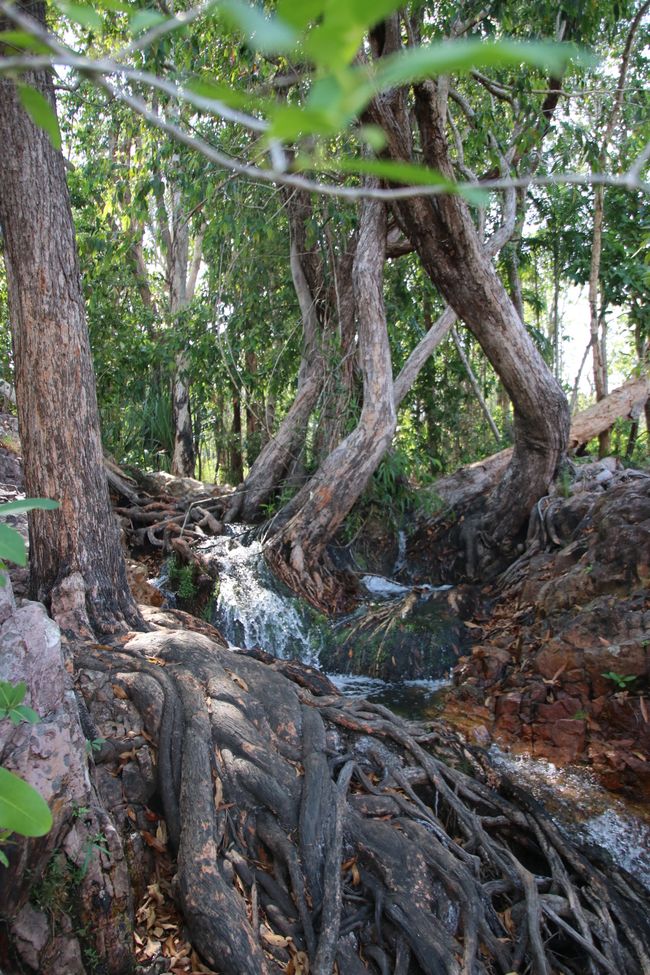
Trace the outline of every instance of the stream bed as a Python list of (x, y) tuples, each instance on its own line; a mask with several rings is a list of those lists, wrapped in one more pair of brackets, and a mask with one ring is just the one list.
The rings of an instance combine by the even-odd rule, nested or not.
[[(277, 583), (264, 563), (261, 541), (255, 539), (244, 545), (242, 526), (231, 526), (230, 535), (207, 540), (199, 549), (217, 563), (219, 575), (211, 620), (233, 647), (259, 647), (281, 658), (292, 658), (320, 668), (336, 635), (330, 622), (316, 613)], [(599, 848), (633, 875), (650, 891), (650, 821), (647, 810), (636, 808), (601, 787), (586, 768), (558, 768), (549, 762), (524, 756), (514, 756), (494, 745), (488, 751), (494, 765), (534, 795), (556, 822), (577, 842)], [(448, 648), (440, 646), (441, 663), (436, 675), (425, 679), (390, 681), (357, 674), (327, 673), (333, 683), (346, 695), (366, 698), (389, 707), (397, 714), (426, 723), (439, 717), (444, 704), (444, 693), (450, 682), (445, 672), (449, 659)], [(411, 590), (396, 581), (376, 576), (362, 578), (372, 605), (407, 598)]]

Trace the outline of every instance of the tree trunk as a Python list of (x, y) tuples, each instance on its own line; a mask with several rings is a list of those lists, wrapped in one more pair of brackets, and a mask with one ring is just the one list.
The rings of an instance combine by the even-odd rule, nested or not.
[[(600, 305), (600, 265), (602, 246), (604, 206), (604, 188), (597, 185), (594, 189), (594, 210), (590, 275), (589, 280), (590, 340), (592, 350), (594, 385), (597, 403), (607, 395), (607, 373), (605, 308)], [(599, 456), (603, 458), (609, 451), (609, 431), (603, 431), (599, 438)]]
[[(333, 288), (327, 288), (323, 259), (318, 247), (307, 243), (307, 223), (313, 219), (312, 207), (307, 193), (293, 192), (287, 201), (291, 235), (290, 250), (290, 266), (303, 324), (303, 346), (296, 398), (277, 430), (264, 446), (248, 474), (242, 494), (226, 515), (227, 520), (232, 521), (239, 517), (246, 521), (252, 521), (259, 516), (262, 505), (271, 498), (286, 479), (296, 481), (296, 466), (301, 467), (308, 422), (323, 394), (328, 376), (333, 372), (326, 360), (326, 348), (338, 328), (343, 349), (350, 343), (350, 323), (354, 318), (350, 276), (356, 238), (347, 241), (344, 252), (339, 258), (330, 247), (330, 270), (335, 282)], [(338, 416), (329, 424), (328, 442), (339, 433)], [(348, 355), (342, 367), (344, 372), (352, 368)]]
[(233, 414), (229, 442), (228, 462), (229, 476), (235, 484), (240, 484), (243, 480), (242, 426), (241, 419), (241, 402), (238, 390), (233, 387), (233, 393), (232, 406)]
[(327, 458), (316, 474), (283, 510), (273, 526), (274, 534), (266, 549), (267, 558), (278, 575), (293, 588), (302, 592), (318, 607), (337, 610), (338, 586), (328, 586), (326, 568), (318, 564), (324, 559), (325, 548), (367, 484), (392, 440), (396, 424), (392, 385), (392, 370), (382, 291), (386, 228), (384, 207), (376, 202), (365, 202), (362, 208), (359, 238), (353, 272), (356, 301), (364, 399), (358, 426)]
[(501, 443), (501, 436), (492, 416), (488, 405), (486, 401), (477, 378), (473, 370), (471, 363), (462, 346), (456, 328), (451, 328), (451, 335), (457, 352), (462, 362), (468, 376), (473, 391), (497, 444)]
[(245, 408), (246, 428), (246, 459), (248, 467), (252, 466), (260, 451), (263, 422), (264, 405), (260, 396), (255, 394), (256, 390), (256, 377), (258, 370), (257, 356), (255, 350), (247, 350), (245, 357), (247, 378)]
[[(481, 569), (510, 555), (513, 545), (525, 524), (533, 504), (547, 490), (565, 448), (569, 421), (567, 401), (527, 332), (480, 243), (467, 204), (456, 195), (401, 199), (393, 205), (396, 218), (419, 254), (427, 273), (459, 316), (473, 332), (504, 385), (515, 409), (515, 444), (510, 466), (486, 505), (486, 510), (471, 532), (482, 539)], [(415, 108), (426, 164), (453, 178), (445, 134), (434, 87), (429, 81), (415, 87)], [(374, 119), (381, 124), (388, 138), (388, 153), (394, 160), (411, 160), (410, 121), (404, 94), (398, 92), (376, 99), (373, 110)]]
[[(182, 204), (180, 189), (174, 188), (172, 196), (172, 221), (167, 258), (167, 271), (170, 300), (170, 313), (172, 320), (187, 307), (194, 295), (202, 254), (202, 232), (195, 238), (192, 262), (188, 275), (190, 240), (189, 219)], [(190, 402), (189, 362), (185, 351), (180, 351), (176, 357), (172, 388), (172, 415), (174, 431), (174, 448), (171, 467), (171, 474), (188, 478), (194, 475), (195, 453)]]
[[(611, 426), (619, 417), (638, 417), (650, 393), (650, 376), (633, 377), (604, 399), (573, 417), (566, 450), (573, 452)], [(492, 492), (511, 462), (513, 448), (508, 448), (437, 480), (434, 486), (435, 494), (447, 509), (453, 509), (457, 517), (477, 502), (482, 497)]]
[[(55, 498), (61, 503), (58, 512), (30, 512), (30, 558), (32, 595), (51, 602), (53, 614), (67, 627), (104, 632), (143, 625), (127, 584), (117, 525), (111, 511), (104, 468), (94, 378), (63, 158), (44, 131), (34, 125), (20, 104), (14, 83), (6, 79), (0, 81), (0, 222), (3, 232), (15, 361), (18, 416), (24, 456), (25, 487), (28, 495)], [(50, 76), (43, 72), (26, 78), (54, 106)], [(44, 20), (44, 8), (30, 4), (30, 11)]]

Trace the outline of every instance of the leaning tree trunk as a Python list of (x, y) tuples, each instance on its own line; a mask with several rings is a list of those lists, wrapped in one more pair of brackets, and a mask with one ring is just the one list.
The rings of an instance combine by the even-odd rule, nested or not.
[[(15, 363), (18, 416), (23, 449), (26, 492), (30, 495), (58, 499), (59, 511), (30, 513), (30, 555), (32, 595), (52, 602), (52, 612), (61, 619), (71, 612), (71, 626), (105, 633), (126, 625), (139, 627), (143, 624), (128, 587), (117, 527), (111, 511), (104, 469), (94, 377), (63, 157), (43, 130), (35, 126), (20, 104), (14, 83), (6, 79), (0, 81), (0, 222), (3, 232)], [(49, 74), (42, 72), (25, 78), (54, 106), (54, 98)], [(44, 19), (43, 4), (29, 5), (31, 12)]]
[[(488, 502), (485, 511), (466, 539), (470, 549), (480, 537), (482, 544), (481, 562), (484, 567), (508, 552), (527, 520), (532, 505), (546, 490), (565, 448), (569, 422), (567, 401), (525, 328), (481, 244), (467, 204), (458, 196), (402, 198), (393, 204), (399, 224), (416, 249), (429, 276), (476, 337), (504, 385), (515, 409), (515, 445), (509, 469)], [(415, 87), (415, 113), (426, 164), (453, 179), (453, 174), (441, 109), (433, 83), (426, 82)], [(382, 125), (387, 137), (387, 152), (394, 160), (410, 160), (413, 152), (408, 105), (405, 93), (400, 91), (376, 98), (371, 111), (375, 121)]]
[(362, 209), (359, 237), (353, 271), (358, 321), (360, 359), (363, 375), (363, 406), (358, 426), (328, 457), (314, 476), (281, 512), (272, 529), (274, 533), (266, 548), (267, 559), (279, 576), (293, 588), (303, 593), (316, 605), (334, 611), (340, 599), (339, 587), (330, 583), (324, 555), (326, 546), (366, 486), (389, 445), (394, 434), (396, 422), (392, 388), (392, 370), (382, 290), (386, 232), (384, 207), (376, 202), (365, 202)]

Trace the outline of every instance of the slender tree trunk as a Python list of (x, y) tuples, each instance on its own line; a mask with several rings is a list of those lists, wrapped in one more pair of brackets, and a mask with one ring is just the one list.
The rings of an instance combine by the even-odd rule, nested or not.
[[(251, 522), (259, 515), (262, 505), (269, 500), (283, 483), (302, 481), (298, 473), (303, 467), (305, 438), (309, 420), (323, 394), (331, 367), (326, 360), (326, 348), (338, 324), (341, 335), (348, 343), (351, 330), (349, 322), (352, 318), (350, 275), (355, 242), (353, 237), (340, 259), (331, 251), (332, 274), (336, 282), (333, 291), (326, 286), (323, 258), (318, 248), (307, 243), (307, 224), (313, 218), (311, 202), (305, 193), (294, 192), (287, 201), (291, 234), (290, 251), (290, 266), (303, 324), (303, 347), (296, 398), (276, 431), (264, 446), (248, 474), (242, 494), (231, 507), (226, 518), (231, 521), (239, 517)], [(334, 422), (330, 426), (330, 440), (338, 429)]]
[(314, 476), (282, 511), (274, 526), (275, 532), (267, 546), (267, 558), (278, 575), (294, 588), (302, 592), (318, 607), (336, 610), (339, 600), (339, 587), (329, 585), (324, 557), (326, 547), (364, 489), (392, 440), (396, 424), (392, 387), (392, 370), (382, 291), (386, 228), (384, 206), (376, 201), (365, 201), (362, 207), (359, 238), (353, 274), (357, 311), (361, 367), (363, 372), (363, 407), (357, 427), (327, 458)]
[[(604, 308), (600, 303), (600, 271), (604, 210), (604, 188), (597, 185), (594, 189), (594, 213), (592, 239), (591, 262), (589, 282), (590, 338), (592, 352), (594, 385), (597, 403), (607, 395), (607, 369)], [(609, 431), (604, 431), (599, 438), (599, 456), (604, 457), (609, 451)]]
[(451, 335), (456, 349), (466, 371), (473, 391), (497, 444), (501, 443), (501, 437), (474, 372), (470, 361), (463, 348), (456, 329), (452, 327)]
[(255, 379), (258, 369), (257, 355), (254, 350), (248, 350), (245, 355), (247, 378), (245, 407), (246, 429), (246, 460), (250, 469), (260, 451), (260, 444), (262, 428), (261, 416), (263, 415), (263, 404), (260, 397), (254, 396), (255, 386)]
[[(18, 416), (23, 448), (26, 494), (58, 499), (61, 509), (54, 512), (33, 512), (30, 516), (30, 559), (32, 595), (48, 602), (64, 627), (105, 633), (143, 624), (128, 587), (115, 519), (112, 515), (104, 470), (94, 378), (63, 158), (42, 129), (35, 127), (21, 106), (13, 82), (0, 79), (0, 222), (3, 232), (15, 361)], [(54, 106), (52, 84), (46, 72), (26, 78)], [(30, 12), (44, 20), (43, 5), (30, 5)]]
[(327, 296), (328, 312), (332, 325), (324, 330), (326, 346), (324, 351), (328, 367), (323, 393), (319, 422), (315, 438), (315, 457), (318, 464), (325, 459), (343, 438), (347, 424), (354, 413), (356, 404), (355, 381), (357, 375), (356, 360), (356, 325), (354, 291), (352, 277), (356, 236), (350, 242), (349, 249), (338, 259), (330, 240), (328, 249), (330, 272), (333, 279), (329, 287)]
[[(172, 320), (187, 307), (194, 294), (202, 253), (202, 233), (195, 238), (192, 264), (188, 274), (190, 243), (189, 219), (182, 204), (180, 189), (175, 188), (173, 192), (171, 238), (167, 259), (170, 300), (170, 312)], [(189, 361), (186, 353), (182, 351), (177, 354), (172, 385), (172, 414), (174, 430), (174, 448), (171, 467), (172, 474), (189, 477), (194, 476), (195, 453), (191, 414), (189, 368)]]
[(238, 389), (233, 388), (233, 398), (232, 403), (233, 415), (229, 441), (229, 475), (235, 484), (240, 484), (243, 480), (242, 426), (241, 417), (241, 402)]
[[(597, 402), (607, 396), (607, 330), (605, 316), (605, 304), (600, 302), (600, 271), (604, 218), (604, 203), (605, 193), (604, 186), (594, 186), (594, 207), (591, 260), (589, 284), (590, 332), (593, 361), (594, 382)], [(610, 144), (618, 121), (623, 103), (627, 73), (635, 35), (650, 7), (650, 0), (645, 0), (638, 9), (629, 27), (621, 60), (614, 102), (603, 135), (599, 156), (599, 168), (605, 170)], [(602, 432), (599, 438), (599, 455), (602, 458), (610, 452), (610, 430)]]

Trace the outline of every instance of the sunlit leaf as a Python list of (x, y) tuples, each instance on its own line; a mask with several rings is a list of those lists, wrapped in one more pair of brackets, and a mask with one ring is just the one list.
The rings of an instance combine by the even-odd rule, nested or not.
[(140, 34), (167, 21), (172, 19), (152, 10), (137, 10), (130, 19), (129, 24), (129, 30), (133, 36)]
[(45, 835), (52, 827), (52, 817), (48, 805), (42, 797), (33, 787), (5, 768), (0, 767), (0, 828), (7, 829), (25, 836), (34, 837)]
[(23, 107), (34, 123), (45, 131), (49, 137), (55, 149), (59, 150), (61, 146), (61, 137), (56, 113), (49, 102), (41, 92), (31, 86), (18, 82), (16, 86), (21, 103)]
[(288, 24), (298, 29), (304, 28), (311, 22), (315, 21), (323, 12), (327, 6), (327, 0), (300, 0), (300, 3), (295, 0), (279, 0), (277, 7), (278, 16)]
[(592, 57), (573, 45), (548, 42), (536, 42), (532, 43), (507, 40), (493, 42), (477, 39), (468, 40), (447, 41), (420, 47), (410, 48), (382, 59), (377, 63), (375, 78), (376, 89), (380, 91), (443, 74), (470, 71), (474, 69), (528, 65), (544, 69), (555, 74), (560, 74), (568, 62), (578, 60), (583, 63)]
[(219, 9), (232, 24), (246, 35), (249, 44), (253, 49), (271, 53), (281, 53), (291, 50), (297, 42), (298, 35), (292, 26), (279, 18), (266, 16), (261, 9), (252, 6), (243, 0), (225, 0), (220, 4)]
[(4, 524), (0, 523), (0, 558), (7, 559), (21, 566), (25, 566), (27, 561), (27, 556), (25, 542), (21, 535), (15, 530)]
[(55, 0), (55, 4), (62, 13), (71, 21), (80, 25), (91, 29), (100, 30), (103, 28), (103, 21), (101, 17), (93, 7), (88, 5), (69, 2), (66, 0)]
[(369, 29), (401, 6), (399, 0), (330, 0), (325, 9), (322, 22), (311, 31), (305, 41), (304, 50), (317, 66), (332, 70), (348, 65), (356, 55)]
[(312, 109), (308, 107), (302, 108), (291, 105), (284, 105), (276, 108), (273, 112), (271, 118), (271, 127), (269, 131), (269, 137), (290, 141), (309, 134), (317, 134), (326, 135), (335, 134), (338, 130), (337, 118), (333, 120), (328, 113)]

